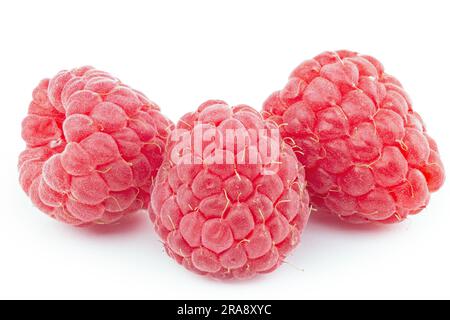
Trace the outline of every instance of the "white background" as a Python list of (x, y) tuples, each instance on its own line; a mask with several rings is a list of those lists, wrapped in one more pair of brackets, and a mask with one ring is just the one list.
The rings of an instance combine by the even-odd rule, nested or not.
[(439, 143), (444, 163), (450, 171), (449, 123), (450, 119), (450, 26), (448, 1), (230, 1), (77, 1), (2, 1), (0, 5), (0, 99), (1, 121), (0, 194), (1, 198), (0, 243), (0, 298), (270, 298), (450, 298), (450, 232), (449, 183), (433, 197), (430, 206), (420, 215), (396, 226), (360, 227), (350, 226), (331, 219), (312, 219), (304, 235), (302, 245), (277, 272), (251, 281), (226, 283), (206, 279), (189, 273), (165, 255), (147, 217), (143, 214), (115, 226), (77, 229), (54, 222), (35, 209), (19, 187), (16, 165), (17, 155), (25, 147), (20, 137), (20, 123), (26, 112), (32, 90), (41, 78), (54, 76), (59, 70), (88, 64), (110, 72), (156, 101), (173, 121), (208, 98), (221, 98), (232, 104), (247, 103), (259, 109), (266, 96), (284, 84), (290, 71), (300, 62), (326, 50), (348, 49), (375, 56), (384, 63), (387, 71), (400, 79), (412, 97), (416, 108), (423, 116), (431, 134)]

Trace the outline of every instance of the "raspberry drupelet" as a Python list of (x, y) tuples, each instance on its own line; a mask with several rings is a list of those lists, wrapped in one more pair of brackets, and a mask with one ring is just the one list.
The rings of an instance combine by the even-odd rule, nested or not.
[(149, 100), (141, 93), (128, 87), (116, 78), (105, 72), (89, 67), (83, 67), (69, 71), (62, 71), (51, 79), (42, 80), (34, 91), (28, 114), (22, 124), (22, 136), (26, 144), (26, 150), (21, 153), (19, 159), (20, 185), (39, 209), (54, 218), (65, 223), (78, 226), (112, 223), (131, 213), (148, 208), (150, 184), (162, 161), (165, 148), (165, 143), (172, 123), (162, 115), (158, 106)]
[(201, 105), (196, 112), (187, 114), (181, 119), (169, 138), (166, 157), (153, 185), (150, 212), (150, 216), (169, 256), (189, 270), (199, 274), (221, 279), (246, 279), (261, 273), (268, 273), (276, 269), (300, 241), (301, 234), (310, 214), (309, 199), (305, 186), (303, 167), (298, 162), (292, 149), (280, 139), (278, 128), (273, 123), (263, 120), (262, 116), (252, 108), (242, 105), (231, 107), (221, 100), (210, 100)]
[(391, 223), (402, 221), (410, 215), (416, 214), (426, 207), (430, 199), (430, 193), (437, 191), (446, 179), (436, 142), (428, 135), (421, 117), (413, 110), (410, 98), (398, 80), (385, 72), (381, 63), (374, 58), (348, 51), (324, 52), (313, 59), (305, 61), (292, 72), (286, 85), (283, 89), (272, 94), (266, 101), (263, 108), (263, 116), (277, 123), (284, 138), (294, 149), (300, 162), (305, 165), (306, 177), (312, 204), (321, 211), (331, 213), (349, 222), (358, 223), (376, 222)]

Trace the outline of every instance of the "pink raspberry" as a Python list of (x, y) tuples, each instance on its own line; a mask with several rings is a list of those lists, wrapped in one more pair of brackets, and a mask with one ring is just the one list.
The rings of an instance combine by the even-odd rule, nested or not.
[(347, 51), (324, 52), (311, 60), (305, 61), (293, 71), (286, 86), (269, 97), (264, 105), (264, 116), (278, 124), (284, 138), (294, 148), (299, 160), (306, 166), (306, 177), (312, 203), (323, 211), (327, 211), (347, 221), (357, 223), (374, 222), (391, 223), (401, 221), (411, 214), (416, 214), (426, 207), (430, 198), (430, 193), (438, 190), (444, 182), (445, 174), (436, 143), (427, 133), (421, 117), (412, 109), (411, 100), (398, 80), (384, 72), (382, 64), (374, 58)]
[(22, 136), (28, 146), (19, 158), (20, 184), (37, 207), (50, 216), (58, 220), (72, 225), (107, 224), (117, 221), (124, 216), (148, 206), (150, 184), (162, 162), (166, 139), (171, 123), (161, 114), (157, 105), (146, 98), (143, 94), (128, 87), (109, 74), (89, 67), (59, 72), (54, 78), (42, 80), (33, 93), (33, 99), (29, 107), (27, 116), (22, 122)]
[(302, 231), (309, 217), (309, 198), (304, 186), (304, 172), (291, 148), (280, 139), (278, 128), (271, 123), (264, 121), (261, 115), (250, 107), (241, 105), (230, 108), (224, 101), (215, 100), (204, 102), (195, 113), (189, 113), (182, 118), (168, 140), (167, 155), (155, 181), (151, 199), (150, 216), (169, 256), (191, 271), (221, 279), (248, 278), (260, 273), (267, 273), (276, 269), (299, 242)]

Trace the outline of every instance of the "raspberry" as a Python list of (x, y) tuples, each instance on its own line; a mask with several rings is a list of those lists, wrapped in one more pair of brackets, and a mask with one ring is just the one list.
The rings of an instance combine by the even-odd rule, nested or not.
[(27, 146), (19, 158), (20, 183), (24, 190), (39, 209), (55, 219), (73, 225), (83, 226), (96, 223), (101, 224), (112, 223), (131, 213), (148, 207), (149, 199), (149, 186), (159, 167), (162, 162), (166, 140), (171, 124), (160, 112), (158, 106), (146, 98), (143, 94), (128, 87), (107, 73), (87, 67), (59, 72), (54, 78), (41, 81), (33, 93), (33, 99), (29, 107), (27, 116), (22, 123), (22, 134)]
[(309, 198), (304, 186), (304, 169), (299, 164), (292, 149), (280, 139), (278, 128), (271, 123), (263, 120), (262, 116), (250, 107), (241, 105), (230, 108), (224, 101), (215, 100), (204, 103), (195, 113), (188, 114), (182, 118), (168, 140), (166, 157), (153, 186), (150, 209), (150, 216), (169, 256), (193, 272), (221, 279), (248, 278), (260, 273), (267, 273), (276, 269), (299, 242), (301, 234), (309, 216)]
[(371, 222), (392, 223), (402, 221), (409, 215), (416, 214), (427, 206), (431, 193), (437, 191), (444, 184), (445, 174), (436, 143), (428, 134), (421, 118), (412, 108), (411, 101), (398, 80), (384, 72), (382, 64), (374, 58), (347, 51), (324, 52), (313, 59), (304, 62), (293, 71), (286, 86), (269, 97), (264, 104), (264, 117), (278, 123), (283, 139), (292, 146), (298, 158), (305, 166), (307, 183), (312, 203), (322, 211), (336, 215), (344, 220), (355, 223), (366, 223)]

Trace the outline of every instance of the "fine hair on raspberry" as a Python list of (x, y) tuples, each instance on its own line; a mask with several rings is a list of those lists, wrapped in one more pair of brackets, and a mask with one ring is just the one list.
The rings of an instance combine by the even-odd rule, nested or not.
[(270, 121), (265, 121), (259, 113), (249, 106), (241, 105), (231, 107), (221, 100), (209, 100), (200, 106), (197, 111), (184, 115), (169, 138), (165, 159), (153, 185), (150, 209), (150, 216), (168, 254), (187, 269), (199, 274), (221, 279), (246, 279), (262, 273), (268, 273), (276, 269), (300, 241), (301, 234), (310, 214), (309, 198), (305, 188), (304, 171), (291, 148), (280, 138), (278, 127)]
[(392, 223), (401, 221), (425, 208), (429, 202), (431, 193), (437, 191), (444, 183), (445, 173), (436, 142), (430, 137), (420, 115), (413, 110), (411, 100), (399, 80), (385, 72), (383, 65), (373, 57), (349, 51), (323, 52), (299, 65), (291, 74), (285, 87), (273, 93), (264, 103), (263, 116), (277, 123), (285, 141), (291, 145), (300, 161), (305, 167), (307, 184), (312, 204), (321, 211), (333, 214), (348, 222), (359, 223), (377, 222)]
[(149, 192), (151, 182), (163, 160), (166, 139), (171, 128), (171, 122), (162, 115), (158, 106), (149, 100), (141, 93), (129, 87), (116, 78), (105, 72), (89, 67), (84, 67), (66, 71), (61, 71), (54, 78), (42, 80), (33, 92), (32, 99), (28, 109), (28, 114), (22, 123), (22, 135), (27, 147), (19, 156), (20, 184), (37, 208), (52, 217), (65, 223), (78, 226), (113, 223), (134, 212), (148, 207), (150, 197)]

